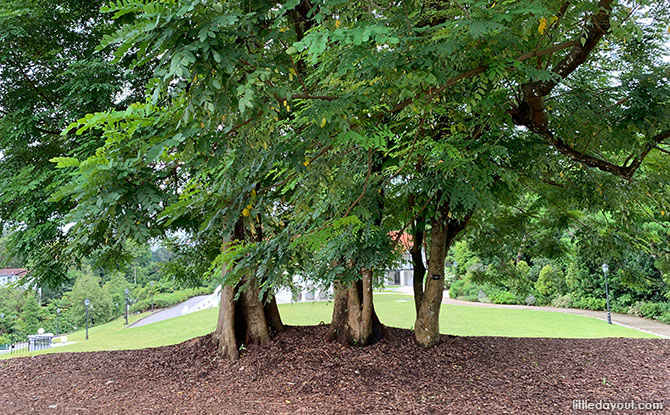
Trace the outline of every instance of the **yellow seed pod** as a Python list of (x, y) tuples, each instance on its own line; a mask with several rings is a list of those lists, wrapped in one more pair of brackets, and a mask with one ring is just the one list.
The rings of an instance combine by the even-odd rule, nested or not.
[(252, 209), (252, 205), (250, 204), (249, 203), (246, 207), (246, 209), (251, 210)]
[(246, 208), (242, 210), (242, 215), (246, 217), (250, 215), (250, 211)]
[(335, 27), (336, 29), (340, 27), (341, 23), (339, 19), (335, 21)]
[(253, 190), (252, 188), (251, 192), (251, 196), (254, 197), (256, 197), (257, 193), (254, 188)]
[(545, 29), (546, 31), (547, 23), (547, 19), (545, 18), (541, 18), (539, 22), (538, 31), (540, 34), (544, 34)]
[(325, 126), (327, 121), (325, 117), (323, 117), (321, 121), (320, 126), (322, 129)]

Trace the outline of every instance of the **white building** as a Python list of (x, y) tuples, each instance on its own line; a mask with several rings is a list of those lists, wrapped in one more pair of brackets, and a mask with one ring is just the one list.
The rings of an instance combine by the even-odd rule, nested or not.
[[(401, 237), (399, 242), (404, 249), (401, 260), (396, 269), (388, 270), (385, 277), (384, 285), (413, 286), (413, 264), (409, 250), (413, 246), (412, 237), (410, 234), (404, 233)], [(422, 259), (425, 263), (423, 248), (422, 250)], [(392, 233), (391, 236), (395, 237), (398, 233)]]
[(17, 281), (29, 273), (26, 269), (0, 269), (0, 286), (3, 286), (11, 284)]

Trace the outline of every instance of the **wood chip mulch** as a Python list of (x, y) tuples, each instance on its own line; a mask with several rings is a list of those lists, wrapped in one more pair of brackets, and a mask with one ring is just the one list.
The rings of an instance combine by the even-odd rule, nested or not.
[(670, 340), (644, 339), (564, 339), (443, 336), (441, 344), (426, 351), (414, 345), (412, 331), (390, 328), (389, 337), (377, 344), (363, 348), (350, 348), (323, 341), (327, 327), (292, 327), (265, 347), (250, 347), (238, 362), (232, 363), (218, 357), (209, 335), (176, 345), (143, 350), (56, 354), (0, 361), (0, 414), (389, 414), (590, 414), (623, 412), (573, 409), (573, 400), (659, 402), (664, 404), (663, 410), (624, 413), (670, 414)]

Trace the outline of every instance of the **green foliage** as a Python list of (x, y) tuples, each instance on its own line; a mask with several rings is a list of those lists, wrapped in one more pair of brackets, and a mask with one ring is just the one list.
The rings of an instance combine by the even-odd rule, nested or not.
[(113, 273), (112, 277), (104, 284), (102, 288), (106, 297), (108, 297), (112, 305), (113, 314), (115, 314), (117, 309), (116, 304), (118, 304), (120, 310), (123, 310), (125, 306), (125, 289), (131, 289), (132, 286), (121, 273)]
[(542, 295), (546, 297), (551, 297), (559, 293), (562, 287), (563, 277), (560, 269), (552, 267), (551, 265), (545, 265), (541, 270), (535, 285), (536, 290)]
[(495, 304), (517, 304), (518, 302), (517, 296), (510, 292), (506, 291), (501, 291), (491, 295), (491, 301)]
[(89, 317), (91, 322), (100, 323), (105, 323), (111, 319), (113, 315), (113, 309), (112, 298), (107, 290), (103, 290), (100, 285), (100, 278), (90, 273), (90, 272), (77, 272), (77, 277), (72, 291), (69, 296), (72, 306), (70, 310), (71, 315), (76, 325), (81, 327), (86, 321), (86, 312), (85, 299), (89, 299), (90, 304), (89, 309)]
[(33, 295), (28, 295), (25, 302), (23, 309), (19, 317), (18, 324), (20, 331), (27, 334), (36, 334), (41, 325), (40, 325), (44, 314), (41, 307)]
[(568, 294), (563, 295), (555, 298), (551, 301), (551, 305), (555, 307), (565, 308), (569, 308), (573, 307), (573, 300), (572, 295), (568, 293)]

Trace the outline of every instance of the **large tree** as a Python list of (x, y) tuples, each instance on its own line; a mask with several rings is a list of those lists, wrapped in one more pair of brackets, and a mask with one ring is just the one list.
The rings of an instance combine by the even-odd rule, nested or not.
[[(102, 244), (117, 244), (125, 238), (144, 239), (174, 231), (185, 232), (207, 245), (217, 240), (223, 250), (211, 263), (223, 272), (222, 311), (216, 334), (222, 353), (237, 359), (240, 343), (266, 343), (279, 320), (271, 299), (274, 287), (291, 285), (290, 278), (296, 271), (318, 283), (336, 284), (336, 300), (330, 337), (346, 343), (368, 344), (382, 337), (383, 329), (375, 316), (371, 288), (373, 277), (399, 254), (398, 238), (409, 228), (414, 235), (413, 257), (418, 271), (421, 241), (428, 249), (427, 277), (415, 275), (417, 318), (415, 328), (417, 342), (426, 348), (439, 342), (439, 314), (444, 282), (444, 259), (450, 245), (477, 215), (525, 194), (522, 178), (542, 176), (535, 183), (560, 183), (563, 170), (594, 179), (578, 187), (586, 194), (590, 186), (638, 189), (667, 177), (666, 141), (670, 136), (667, 49), (663, 37), (668, 24), (668, 2), (630, 5), (609, 0), (567, 2), (547, 0), (517, 2), (463, 1), (352, 2), (328, 1), (247, 2), (155, 1), (126, 0), (106, 7), (117, 18), (135, 17), (102, 45), (113, 48), (118, 59), (132, 59), (132, 69), (157, 62), (146, 100), (127, 109), (90, 114), (71, 127), (64, 137), (101, 131), (104, 143), (91, 158), (58, 159), (60, 167), (73, 169), (74, 177), (58, 196), (77, 205), (71, 213), (75, 248), (84, 252)], [(557, 197), (540, 186), (532, 187), (544, 197)], [(578, 202), (588, 204), (593, 193)]]
[(72, 258), (67, 251), (67, 237), (62, 218), (75, 206), (70, 201), (50, 202), (51, 195), (69, 180), (69, 172), (55, 169), (49, 160), (56, 157), (89, 157), (103, 142), (98, 134), (61, 134), (62, 130), (72, 122), (88, 113), (114, 108), (123, 108), (140, 97), (148, 71), (129, 72), (121, 66), (110, 63), (109, 53), (94, 51), (104, 36), (116, 30), (123, 22), (116, 22), (100, 12), (101, 1), (60, 0), (56, 1), (38, 0), (17, 1), (9, 0), (0, 3), (0, 145), (0, 223), (7, 234), (7, 255), (24, 259), (22, 266), (31, 268), (30, 276), (44, 285), (56, 285), (64, 279)]

